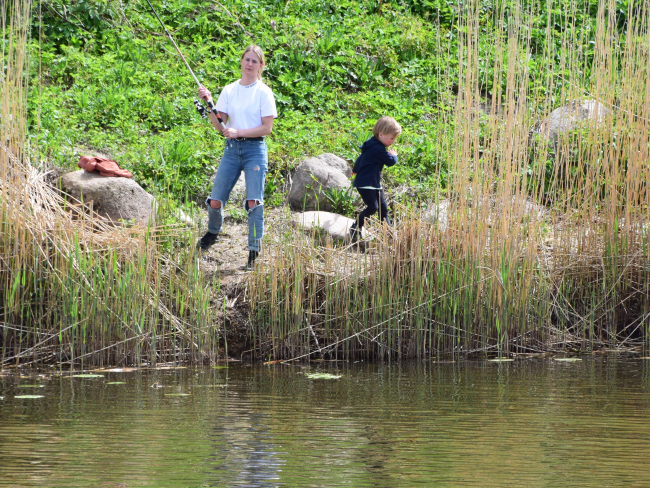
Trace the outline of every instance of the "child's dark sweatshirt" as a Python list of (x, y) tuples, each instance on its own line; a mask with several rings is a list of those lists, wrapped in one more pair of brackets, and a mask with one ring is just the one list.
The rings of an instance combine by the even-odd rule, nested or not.
[(394, 166), (397, 162), (397, 156), (393, 156), (388, 153), (386, 148), (376, 137), (372, 137), (364, 142), (361, 148), (361, 154), (357, 159), (352, 170), (356, 175), (353, 186), (357, 188), (369, 187), (379, 189), (381, 188), (381, 172), (384, 166)]

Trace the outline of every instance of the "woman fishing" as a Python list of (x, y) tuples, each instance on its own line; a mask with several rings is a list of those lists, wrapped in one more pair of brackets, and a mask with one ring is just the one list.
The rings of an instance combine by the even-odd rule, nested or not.
[[(273, 119), (278, 117), (273, 92), (267, 85), (262, 82), (261, 75), (265, 65), (263, 51), (258, 45), (250, 45), (244, 51), (240, 59), (241, 71), (241, 79), (224, 87), (216, 103), (217, 114), (211, 112), (211, 119), (214, 127), (226, 137), (225, 150), (217, 171), (211, 195), (206, 201), (208, 208), (208, 231), (199, 241), (197, 245), (201, 250), (206, 250), (217, 241), (223, 225), (223, 209), (242, 171), (245, 175), (246, 189), (245, 209), (248, 213), (249, 233), (248, 247), (249, 251), (247, 269), (251, 270), (260, 251), (264, 225), (264, 211), (263, 194), (268, 166), (267, 146), (263, 138), (272, 133)], [(203, 100), (211, 100), (211, 93), (202, 85), (197, 92)], [(219, 119), (225, 121), (225, 129)]]

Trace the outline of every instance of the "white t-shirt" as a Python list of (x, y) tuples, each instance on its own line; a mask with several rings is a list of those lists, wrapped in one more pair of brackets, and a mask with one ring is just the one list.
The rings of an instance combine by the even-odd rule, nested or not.
[(274, 96), (272, 90), (260, 80), (248, 86), (242, 85), (237, 81), (224, 87), (216, 103), (216, 109), (221, 112), (228, 114), (229, 119), (226, 127), (237, 129), (251, 129), (262, 125), (262, 117), (272, 116), (277, 119), (277, 111)]

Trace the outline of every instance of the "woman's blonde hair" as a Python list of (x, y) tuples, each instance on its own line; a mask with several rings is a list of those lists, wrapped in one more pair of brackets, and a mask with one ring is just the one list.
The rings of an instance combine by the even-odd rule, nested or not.
[(261, 62), (261, 68), (258, 73), (258, 79), (262, 80), (261, 79), (261, 74), (265, 66), (265, 60), (264, 53), (261, 47), (253, 44), (246, 47), (240, 58), (240, 62), (243, 59), (247, 52), (251, 51), (256, 54), (259, 58)]
[(380, 134), (393, 135), (397, 136), (403, 131), (399, 123), (393, 118), (389, 116), (383, 116), (376, 122), (373, 128), (373, 134), (376, 139)]

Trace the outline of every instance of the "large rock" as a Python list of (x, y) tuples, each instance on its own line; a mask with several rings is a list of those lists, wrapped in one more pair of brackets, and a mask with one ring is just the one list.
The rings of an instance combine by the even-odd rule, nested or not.
[(556, 109), (545, 119), (539, 122), (532, 131), (536, 134), (539, 134), (556, 145), (560, 134), (568, 132), (577, 129), (581, 124), (588, 123), (599, 125), (604, 121), (608, 113), (608, 109), (600, 103), (594, 100), (586, 100), (584, 101), (576, 100), (570, 102), (566, 105)]
[(293, 210), (332, 210), (333, 206), (324, 193), (328, 189), (345, 189), (350, 187), (351, 169), (346, 161), (332, 154), (326, 153), (316, 157), (308, 158), (299, 165), (293, 176), (288, 199), (290, 206)]
[(145, 225), (155, 220), (155, 199), (133, 180), (127, 178), (102, 176), (97, 173), (89, 173), (84, 170), (80, 170), (63, 175), (60, 180), (62, 189), (74, 197), (86, 203), (93, 202), (93, 208), (101, 215), (115, 222), (122, 220), (128, 221), (132, 220)]
[[(310, 231), (316, 228), (322, 229), (327, 234), (336, 240), (349, 241), (349, 230), (355, 220), (338, 214), (322, 211), (309, 211), (307, 212), (293, 214), (292, 219), (296, 226), (306, 231)], [(362, 239), (367, 237), (365, 227), (362, 231)]]

